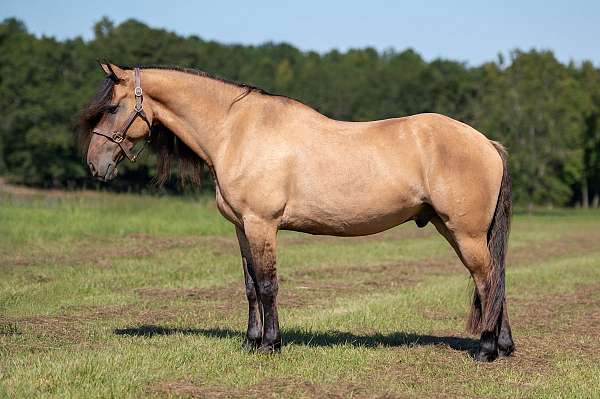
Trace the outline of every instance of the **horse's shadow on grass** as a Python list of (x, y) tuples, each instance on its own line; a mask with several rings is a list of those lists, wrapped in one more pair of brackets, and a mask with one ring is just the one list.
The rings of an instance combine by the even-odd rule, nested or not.
[[(450, 336), (438, 336), (401, 332), (396, 332), (389, 334), (383, 334), (377, 333), (369, 335), (357, 335), (349, 332), (335, 331), (313, 332), (296, 329), (286, 329), (282, 331), (285, 344), (304, 345), (314, 347), (327, 347), (343, 345), (352, 345), (358, 347), (396, 347), (413, 346), (444, 345), (454, 350), (461, 351), (467, 351), (472, 354), (478, 347), (478, 341), (469, 338)], [(152, 325), (143, 325), (137, 327), (118, 329), (113, 330), (116, 335), (147, 337), (170, 335), (177, 334), (202, 336), (220, 338), (243, 338), (243, 333), (225, 328), (196, 329), (192, 328), (175, 328)]]

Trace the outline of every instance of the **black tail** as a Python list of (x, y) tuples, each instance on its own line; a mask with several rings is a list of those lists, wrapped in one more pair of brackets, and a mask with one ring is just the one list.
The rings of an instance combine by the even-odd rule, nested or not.
[(487, 235), (488, 248), (491, 256), (491, 268), (485, 287), (485, 309), (481, 309), (481, 301), (478, 293), (475, 289), (471, 311), (468, 321), (467, 330), (475, 334), (484, 331), (496, 331), (499, 321), (502, 316), (505, 293), (505, 262), (512, 210), (512, 185), (508, 167), (507, 153), (503, 146), (499, 143), (491, 141), (501, 157), (503, 164), (503, 175), (495, 211)]

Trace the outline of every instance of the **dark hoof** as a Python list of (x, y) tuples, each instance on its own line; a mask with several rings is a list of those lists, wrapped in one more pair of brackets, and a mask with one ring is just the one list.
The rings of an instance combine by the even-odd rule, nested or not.
[(281, 345), (282, 347), (281, 340), (271, 344), (264, 344), (260, 346), (257, 350), (259, 353), (263, 353), (268, 354), (279, 353), (281, 350)]
[(499, 353), (500, 355), (505, 357), (510, 356), (514, 353), (515, 347), (513, 343), (511, 342), (510, 344), (504, 345), (499, 342), (498, 344), (499, 348)]
[(474, 359), (479, 362), (493, 362), (498, 356), (498, 352), (496, 351), (491, 352), (479, 350), (476, 354), (475, 353)]
[(252, 338), (246, 337), (243, 342), (242, 347), (245, 351), (250, 352), (251, 352), (261, 347), (261, 343), (262, 339), (260, 338)]
[(498, 339), (498, 344), (499, 352), (501, 356), (509, 356), (514, 353), (515, 347), (515, 346), (511, 336), (510, 333), (507, 333), (501, 332)]
[(480, 344), (477, 352), (474, 357), (475, 360), (481, 362), (491, 362), (495, 360), (498, 356), (497, 336), (492, 332), (488, 331), (484, 331), (481, 336), (480, 340)]

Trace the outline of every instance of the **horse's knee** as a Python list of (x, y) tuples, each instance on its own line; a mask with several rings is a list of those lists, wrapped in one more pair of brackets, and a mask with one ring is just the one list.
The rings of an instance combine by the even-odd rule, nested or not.
[(245, 282), (245, 291), (247, 299), (250, 302), (256, 302), (258, 299), (254, 283), (251, 279), (247, 279)]
[(278, 282), (276, 277), (271, 277), (273, 278), (259, 280), (257, 285), (258, 287), (260, 299), (263, 304), (270, 304), (274, 303), (278, 292)]

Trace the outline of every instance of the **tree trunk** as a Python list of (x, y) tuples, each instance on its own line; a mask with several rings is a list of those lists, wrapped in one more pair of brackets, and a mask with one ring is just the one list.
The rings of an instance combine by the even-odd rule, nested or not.
[(583, 180), (582, 178), (581, 194), (582, 198), (581, 199), (581, 204), (582, 208), (586, 209), (589, 208), (589, 193), (587, 179), (584, 174)]
[(589, 187), (587, 183), (587, 175), (585, 172), (585, 166), (581, 175), (581, 207), (585, 209), (589, 208), (590, 206), (590, 198)]
[(596, 192), (594, 195), (592, 202), (592, 206), (595, 208), (598, 208), (600, 205), (600, 193)]

